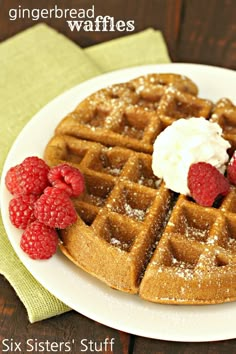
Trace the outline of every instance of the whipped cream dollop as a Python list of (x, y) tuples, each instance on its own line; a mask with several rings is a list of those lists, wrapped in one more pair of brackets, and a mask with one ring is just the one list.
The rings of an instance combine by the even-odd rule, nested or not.
[(199, 162), (207, 162), (214, 166), (222, 173), (224, 173), (229, 156), (227, 150), (230, 146), (229, 142), (224, 139), (221, 135), (222, 131), (221, 127), (216, 123), (208, 121), (204, 118), (197, 118), (193, 117), (188, 119), (180, 119), (175, 122), (164, 130), (156, 139), (154, 143), (154, 149), (152, 159), (152, 166), (153, 172), (158, 178), (162, 178), (168, 188), (178, 193), (189, 195), (190, 193), (187, 182), (188, 172), (191, 164)]

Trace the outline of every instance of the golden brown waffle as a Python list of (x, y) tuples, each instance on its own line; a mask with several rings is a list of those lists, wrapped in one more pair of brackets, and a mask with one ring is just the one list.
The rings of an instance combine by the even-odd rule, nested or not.
[(79, 215), (78, 222), (62, 232), (62, 250), (70, 259), (82, 268), (99, 278), (114, 288), (133, 293), (137, 293), (141, 275), (151, 255), (154, 245), (157, 241), (165, 223), (172, 198), (172, 193), (166, 189), (162, 183), (153, 175), (151, 167), (151, 155), (141, 153), (118, 147), (106, 147), (96, 143), (65, 136), (54, 136), (49, 143), (45, 153), (45, 160), (51, 164), (57, 164), (65, 161), (71, 163), (82, 171), (85, 177), (86, 191), (82, 196), (74, 199), (74, 204)]
[(56, 134), (65, 134), (88, 140), (100, 142), (108, 146), (123, 146), (137, 151), (151, 153), (153, 149), (153, 143), (156, 137), (164, 128), (175, 120), (181, 117), (191, 117), (191, 116), (208, 118), (210, 114), (212, 106), (211, 102), (196, 97), (197, 87), (191, 80), (176, 74), (153, 74), (146, 77), (143, 76), (124, 84), (117, 84), (107, 88), (98, 91), (91, 95), (78, 105), (74, 111), (66, 116), (59, 125), (56, 130)]
[[(186, 197), (177, 195), (166, 189), (164, 183), (153, 175), (151, 164), (152, 145), (157, 135), (175, 120), (194, 116), (215, 119), (224, 114), (221, 104), (216, 105), (212, 115), (212, 103), (197, 97), (197, 87), (191, 80), (176, 74), (152, 74), (131, 80), (127, 83), (114, 85), (106, 89), (99, 90), (80, 103), (57, 127), (55, 136), (49, 142), (45, 151), (45, 160), (50, 166), (66, 162), (79, 168), (85, 176), (86, 191), (79, 197), (73, 199), (78, 215), (78, 221), (70, 227), (61, 232), (61, 250), (72, 262), (109, 285), (113, 288), (132, 293), (137, 293), (146, 300), (163, 303), (196, 304), (218, 303), (236, 300), (236, 191), (232, 188), (230, 194), (214, 208), (203, 208)], [(227, 133), (228, 121), (224, 120), (224, 132)], [(228, 107), (223, 106), (227, 113)]]
[(235, 151), (236, 149), (236, 107), (229, 99), (223, 98), (216, 103), (216, 104), (212, 113), (210, 120), (219, 124), (221, 127), (223, 131), (223, 137), (230, 142), (231, 146), (231, 151)]
[(203, 304), (217, 303), (236, 300), (236, 192), (233, 188), (220, 206), (213, 208), (209, 208), (203, 207), (189, 200), (185, 196), (180, 196), (172, 212), (171, 216), (159, 243), (148, 266), (141, 284), (140, 291), (141, 297), (147, 300), (164, 303)]

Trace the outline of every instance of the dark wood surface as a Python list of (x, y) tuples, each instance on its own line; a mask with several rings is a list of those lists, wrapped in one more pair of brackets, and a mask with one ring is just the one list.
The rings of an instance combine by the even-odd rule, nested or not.
[[(36, 7), (45, 8), (52, 7), (56, 4), (62, 8), (89, 8), (94, 2), (97, 14), (113, 16), (117, 19), (135, 19), (135, 32), (151, 27), (162, 30), (168, 46), (172, 61), (202, 63), (236, 69), (236, 23), (235, 19), (236, 7), (236, 0), (114, 0), (105, 1), (101, 0), (92, 1), (82, 0), (78, 1), (74, 0), (66, 1), (42, 0), (38, 2), (31, 0), (0, 0), (0, 42), (31, 26), (37, 22), (29, 19), (9, 21), (8, 12), (10, 8), (17, 8), (20, 3), (23, 7), (32, 8)], [(154, 340), (135, 336), (109, 328), (93, 321), (73, 311), (35, 324), (30, 324), (24, 307), (7, 281), (0, 275), (0, 342), (5, 338), (12, 338), (16, 341), (25, 342), (29, 337), (41, 341), (59, 342), (76, 340), (69, 352), (75, 354), (80, 353), (82, 348), (80, 343), (82, 339), (86, 338), (95, 342), (103, 341), (107, 337), (116, 339), (113, 353), (121, 354), (125, 353), (146, 354), (156, 353), (161, 354), (189, 354), (206, 353), (211, 354), (236, 353), (236, 339), (224, 341), (205, 343), (182, 343)], [(51, 19), (44, 21), (83, 47), (106, 41), (127, 34), (116, 32), (71, 32), (62, 19)]]
[[(236, 23), (235, 19), (236, 7), (236, 0), (230, 0), (115, 0), (98, 0), (94, 1), (88, 0), (50, 0), (50, 7), (53, 8), (56, 4), (61, 8), (90, 8), (94, 2), (96, 15), (107, 15), (112, 16), (117, 20), (122, 19), (127, 20), (132, 18), (135, 22), (135, 32), (151, 27), (162, 30), (168, 46), (171, 57), (173, 61), (200, 63), (221, 66), (234, 69), (236, 68)], [(1, 11), (0, 12), (0, 41), (8, 38), (20, 31), (37, 23), (37, 22), (27, 18), (10, 21), (8, 13), (10, 8), (18, 8), (19, 4), (23, 7), (31, 9), (36, 7), (45, 8), (49, 8), (49, 0), (40, 0), (40, 4), (35, 5), (35, 0), (23, 0), (19, 2), (18, 0), (0, 0)], [(64, 19), (47, 19), (44, 21), (70, 38), (81, 46), (84, 47), (129, 34), (122, 32), (71, 32)]]

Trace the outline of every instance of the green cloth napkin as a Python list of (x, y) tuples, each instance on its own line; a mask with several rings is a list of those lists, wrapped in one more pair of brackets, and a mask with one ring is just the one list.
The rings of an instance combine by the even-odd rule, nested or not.
[[(23, 127), (35, 113), (56, 96), (77, 84), (102, 73), (130, 66), (169, 62), (169, 56), (161, 33), (152, 29), (148, 29), (144, 31), (90, 47), (84, 50), (54, 30), (44, 24), (39, 24), (23, 32), (0, 44), (0, 117), (1, 131), (0, 146), (1, 150), (0, 159), (0, 171), (2, 171), (3, 163), (12, 144)], [(25, 306), (31, 323), (69, 311), (69, 307), (62, 303), (38, 283), (19, 260), (9, 242), (1, 220), (0, 221), (0, 271), (11, 284)], [(7, 208), (4, 204), (1, 208)]]

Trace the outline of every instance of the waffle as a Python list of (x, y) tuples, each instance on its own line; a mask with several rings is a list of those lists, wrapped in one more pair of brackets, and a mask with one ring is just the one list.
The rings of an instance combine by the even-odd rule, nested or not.
[(83, 173), (85, 178), (86, 192), (81, 196), (73, 200), (74, 204), (79, 216), (77, 222), (61, 233), (62, 241), (61, 249), (70, 259), (82, 268), (105, 282), (111, 287), (131, 293), (137, 293), (141, 274), (142, 274), (149, 259), (154, 245), (158, 238), (165, 223), (172, 200), (172, 193), (165, 188), (163, 183), (153, 175), (151, 167), (151, 155), (137, 152), (121, 147), (107, 147), (98, 143), (82, 140), (69, 136), (58, 135), (51, 139), (45, 153), (46, 161), (56, 164), (66, 161), (79, 168)]
[(197, 91), (197, 87), (192, 81), (187, 78), (172, 74), (153, 74), (146, 77), (141, 77), (124, 84), (117, 84), (105, 89), (101, 89), (90, 96), (78, 105), (74, 111), (67, 115), (57, 127), (56, 133), (70, 135), (78, 138), (95, 141), (110, 146), (122, 146), (133, 150), (147, 153), (151, 153), (153, 149), (153, 144), (156, 137), (164, 128), (180, 117), (188, 117), (192, 116), (209, 118), (212, 106), (210, 101), (196, 97)]
[(173, 209), (171, 216), (159, 243), (147, 268), (141, 284), (140, 291), (141, 298), (162, 303), (203, 304), (219, 303), (225, 301), (231, 301), (236, 299), (236, 232), (236, 196), (235, 189), (232, 189), (220, 206), (215, 208), (205, 208), (197, 205), (183, 196), (179, 197)]
[(223, 131), (223, 137), (230, 142), (231, 146), (230, 156), (232, 152), (236, 150), (236, 107), (229, 99), (223, 98), (216, 103), (216, 104), (213, 110), (210, 120), (219, 124), (221, 127)]
[[(135, 79), (123, 84), (119, 84), (97, 91), (79, 104), (74, 111), (67, 115), (57, 127), (54, 135), (46, 147), (44, 156), (47, 163), (51, 166), (66, 162), (80, 169), (85, 177), (86, 190), (83, 194), (73, 200), (78, 216), (77, 222), (66, 229), (60, 232), (62, 252), (74, 263), (112, 288), (135, 294), (148, 301), (172, 304), (209, 304), (236, 300), (236, 192), (233, 187), (228, 195), (211, 208), (202, 207), (189, 198), (182, 195), (178, 195), (167, 189), (163, 181), (154, 176), (151, 168), (152, 158), (152, 145), (156, 137), (160, 132), (179, 118), (198, 117), (214, 120), (225, 114), (221, 103), (214, 105), (209, 101), (197, 97), (198, 89), (190, 79), (174, 74), (149, 74)], [(228, 132), (228, 121), (224, 118), (224, 133)]]

